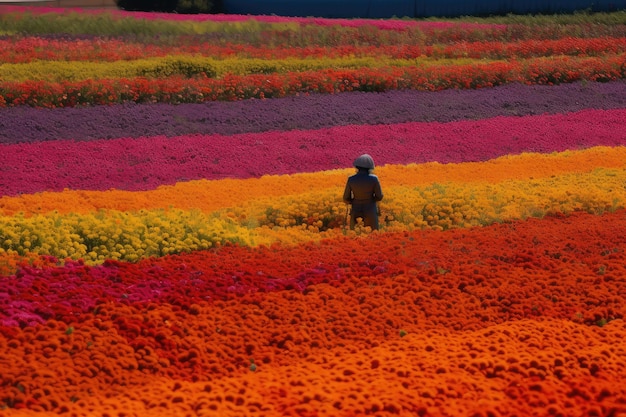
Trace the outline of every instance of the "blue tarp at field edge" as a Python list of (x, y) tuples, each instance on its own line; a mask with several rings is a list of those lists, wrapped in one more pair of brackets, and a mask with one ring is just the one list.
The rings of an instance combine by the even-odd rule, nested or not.
[(588, 10), (596, 12), (607, 11), (626, 10), (626, 0), (464, 0), (276, 0), (223, 0), (224, 12), (231, 14), (292, 16), (309, 17), (350, 18), (377, 18), (408, 17), (413, 18), (499, 15), (512, 13), (517, 14), (544, 14), (569, 13), (580, 10)]

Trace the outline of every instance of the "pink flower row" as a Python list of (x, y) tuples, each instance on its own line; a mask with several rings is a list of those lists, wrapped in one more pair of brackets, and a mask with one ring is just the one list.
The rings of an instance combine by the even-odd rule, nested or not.
[(197, 179), (244, 178), (348, 168), (356, 155), (367, 152), (373, 155), (378, 165), (433, 162), (452, 163), (488, 160), (508, 154), (527, 152), (547, 153), (598, 146), (626, 146), (626, 109), (609, 110), (586, 110), (570, 114), (494, 118), (475, 121), (421, 123), (417, 122), (388, 125), (343, 126), (316, 130), (254, 133), (229, 136), (217, 135), (189, 135), (169, 138), (165, 136), (109, 139), (81, 142), (69, 140), (0, 146), (0, 165), (3, 171), (0, 180), (0, 196), (45, 191), (59, 191), (65, 188), (106, 190), (111, 188), (129, 190), (146, 190), (169, 184)]

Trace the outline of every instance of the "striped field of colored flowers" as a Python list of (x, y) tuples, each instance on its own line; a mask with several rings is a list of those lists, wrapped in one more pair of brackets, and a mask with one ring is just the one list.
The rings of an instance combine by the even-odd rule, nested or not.
[[(342, 20), (206, 15), (189, 16), (0, 6), (0, 414), (10, 416), (533, 416), (626, 416), (626, 323), (626, 18), (623, 13), (581, 17), (577, 20), (462, 21)], [(355, 156), (371, 153), (384, 191), (378, 231), (346, 227), (347, 210), (341, 198)]]

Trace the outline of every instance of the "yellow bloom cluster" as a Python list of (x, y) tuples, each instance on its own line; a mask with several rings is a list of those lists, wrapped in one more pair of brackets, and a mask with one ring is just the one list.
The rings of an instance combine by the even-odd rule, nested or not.
[[(89, 263), (98, 263), (106, 259), (134, 261), (142, 258), (210, 248), (227, 243), (246, 245), (270, 244), (274, 242), (294, 243), (334, 236), (345, 232), (346, 208), (341, 199), (345, 179), (349, 172), (341, 170), (290, 176), (274, 176), (245, 180), (197, 181), (146, 192), (125, 193), (125, 199), (110, 198), (113, 191), (102, 192), (118, 205), (101, 206), (85, 197), (86, 205), (67, 203), (65, 211), (57, 210), (37, 213), (9, 212), (10, 199), (0, 199), (5, 210), (0, 219), (0, 257), (29, 256), (33, 253), (64, 258), (83, 259)], [(580, 210), (595, 214), (626, 207), (626, 147), (609, 148), (599, 147), (590, 150), (547, 155), (527, 154), (505, 157), (482, 163), (409, 165), (380, 167), (376, 169), (384, 186), (385, 198), (380, 205), (383, 230), (396, 231), (428, 228), (442, 230), (458, 227), (468, 227)], [(40, 199), (40, 206), (55, 206), (60, 196), (75, 192), (47, 193), (13, 198), (11, 201)], [(157, 201), (151, 193), (159, 193), (163, 199)], [(222, 202), (216, 195), (224, 195)]]
[(0, 79), (7, 81), (27, 81), (25, 80), (58, 82), (65, 81), (81, 81), (93, 79), (110, 79), (139, 77), (162, 78), (176, 75), (186, 77), (191, 77), (203, 74), (209, 77), (220, 77), (226, 74), (242, 75), (313, 71), (327, 68), (342, 69), (397, 67), (437, 65), (464, 65), (475, 61), (471, 59), (436, 59), (430, 58), (406, 59), (395, 59), (380, 57), (312, 58), (302, 59), (296, 58), (274, 59), (235, 58), (219, 59), (197, 56), (169, 56), (129, 61), (101, 62), (79, 61), (37, 61), (26, 63), (0, 65)]
[[(626, 169), (597, 169), (590, 173), (576, 173), (535, 180), (509, 180), (494, 184), (489, 182), (461, 183), (438, 183), (417, 187), (395, 185), (386, 188), (384, 201), (380, 204), (381, 218), (387, 225), (396, 229), (430, 228), (444, 230), (454, 227), (476, 226), (531, 217), (542, 217), (549, 214), (570, 212), (580, 210), (598, 214), (624, 207), (626, 200)], [(346, 212), (338, 198), (338, 189), (300, 194), (296, 201), (288, 197), (264, 201), (257, 201), (247, 206), (231, 209), (235, 218), (248, 218), (253, 215), (260, 226), (277, 227), (299, 227), (316, 231), (339, 226), (344, 223)]]
[(14, 255), (27, 256), (33, 253), (44, 255), (48, 254), (60, 258), (83, 259), (89, 263), (96, 263), (108, 259), (120, 259), (128, 261), (135, 261), (141, 258), (212, 248), (228, 242), (245, 245), (257, 245), (265, 242), (256, 240), (252, 237), (251, 230), (232, 221), (195, 210), (186, 211), (175, 209), (171, 210), (141, 210), (137, 212), (102, 211), (86, 214), (68, 214), (50, 213), (26, 218), (21, 215), (0, 218), (0, 255)]

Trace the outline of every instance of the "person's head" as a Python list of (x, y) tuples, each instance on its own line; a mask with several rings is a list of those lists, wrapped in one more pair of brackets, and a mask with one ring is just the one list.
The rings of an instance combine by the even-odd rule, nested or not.
[(373, 170), (375, 166), (374, 163), (373, 158), (368, 154), (363, 154), (358, 157), (355, 160), (353, 164), (356, 169), (360, 170), (364, 170), (368, 171)]

